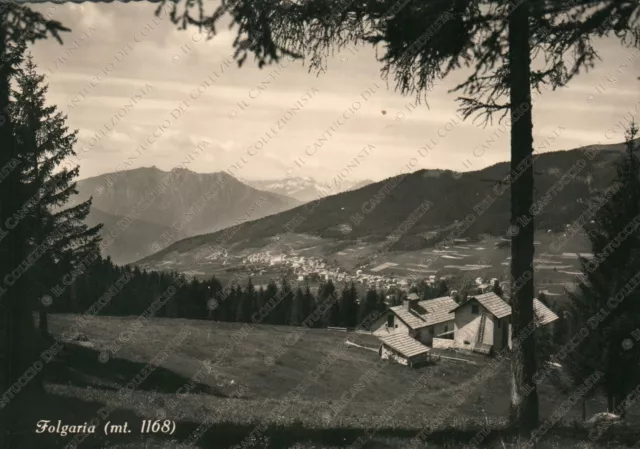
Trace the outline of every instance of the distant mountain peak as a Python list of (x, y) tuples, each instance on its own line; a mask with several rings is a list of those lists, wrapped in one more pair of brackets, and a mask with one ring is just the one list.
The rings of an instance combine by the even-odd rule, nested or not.
[(337, 191), (333, 185), (329, 182), (320, 182), (309, 176), (295, 176), (291, 177), (278, 179), (245, 181), (250, 185), (257, 189), (273, 193), (290, 197), (303, 202), (308, 202), (326, 196), (327, 192), (338, 193), (360, 188), (374, 182), (370, 180), (342, 180), (339, 185)]
[[(242, 221), (250, 221), (298, 206), (300, 202), (294, 199), (252, 187), (223, 172), (203, 174), (192, 171), (184, 167), (177, 167), (168, 172), (153, 166), (136, 168), (116, 173), (109, 173), (77, 181), (78, 194), (73, 200), (81, 202), (93, 196), (92, 225), (102, 221), (106, 224), (103, 234), (107, 233), (124, 217), (137, 217), (125, 231), (119, 230), (119, 244), (110, 245), (105, 254), (120, 263), (133, 261), (157, 251), (173, 240), (217, 231)], [(168, 174), (173, 179), (167, 183)]]

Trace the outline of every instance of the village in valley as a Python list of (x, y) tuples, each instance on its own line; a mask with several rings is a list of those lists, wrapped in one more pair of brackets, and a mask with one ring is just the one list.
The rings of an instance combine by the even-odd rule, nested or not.
[[(378, 246), (356, 243), (344, 247), (332, 248), (332, 244), (314, 236), (290, 234), (281, 238), (278, 243), (272, 242), (264, 247), (240, 249), (215, 249), (205, 246), (189, 253), (169, 252), (160, 260), (147, 262), (152, 269), (173, 270), (201, 279), (213, 275), (229, 284), (244, 283), (251, 278), (255, 286), (265, 285), (270, 280), (284, 276), (297, 283), (311, 282), (312, 290), (320, 282), (330, 280), (341, 284), (354, 282), (362, 289), (373, 288), (384, 290), (409, 290), (413, 284), (420, 283), (434, 285), (441, 281), (463, 278), (462, 284), (471, 283), (482, 292), (490, 291), (497, 281), (503, 291), (508, 291), (509, 281), (508, 269), (511, 257), (507, 238), (486, 236), (481, 242), (472, 242), (465, 238), (456, 239), (453, 245), (414, 251), (378, 253)], [(534, 261), (534, 269), (541, 274), (537, 279), (538, 290), (549, 297), (562, 298), (566, 289), (574, 285), (579, 274), (579, 257), (590, 257), (579, 240), (583, 235), (573, 237), (579, 243), (560, 252), (553, 252), (549, 248), (554, 242), (543, 234), (535, 243), (540, 255)]]

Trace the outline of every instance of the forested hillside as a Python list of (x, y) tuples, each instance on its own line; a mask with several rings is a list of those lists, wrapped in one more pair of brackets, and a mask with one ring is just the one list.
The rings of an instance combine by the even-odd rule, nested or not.
[[(295, 232), (343, 240), (382, 241), (426, 201), (432, 203), (430, 207), (393, 247), (398, 250), (418, 249), (429, 245), (470, 214), (476, 217), (463, 235), (474, 238), (482, 234), (503, 235), (509, 225), (510, 214), (508, 181), (509, 163), (500, 163), (478, 171), (457, 174), (450, 171), (435, 172), (431, 170), (423, 170), (401, 175), (351, 191), (332, 196), (239, 226), (228, 238), (223, 232), (193, 237), (179, 241), (146, 259), (150, 261), (161, 260), (164, 255), (175, 252), (185, 253), (222, 239), (228, 245), (240, 243), (242, 247), (263, 246), (267, 243), (266, 239), (291, 230), (291, 222)], [(624, 144), (588, 147), (573, 150), (541, 154), (534, 162), (536, 190), (535, 198), (541, 206), (535, 224), (538, 229), (559, 231), (579, 217), (588, 207), (591, 200), (609, 186), (615, 174), (614, 162), (622, 154)], [(437, 236), (430, 241), (425, 237), (428, 233)], [(344, 231), (345, 224), (350, 226), (349, 232)]]

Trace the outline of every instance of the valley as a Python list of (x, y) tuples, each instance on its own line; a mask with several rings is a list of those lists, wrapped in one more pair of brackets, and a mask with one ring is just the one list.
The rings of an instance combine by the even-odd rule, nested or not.
[[(166, 254), (161, 261), (155, 261), (152, 257), (145, 260), (151, 269), (176, 271), (200, 278), (214, 276), (224, 283), (239, 282), (244, 285), (250, 277), (255, 285), (264, 285), (270, 280), (286, 276), (299, 281), (307, 278), (314, 287), (323, 279), (330, 279), (340, 284), (353, 281), (363, 290), (370, 287), (385, 289), (395, 288), (406, 289), (414, 282), (423, 279), (429, 283), (434, 283), (441, 279), (455, 279), (452, 288), (463, 279), (471, 283), (477, 278), (489, 279), (497, 278), (507, 292), (509, 273), (510, 249), (503, 238), (485, 235), (479, 242), (462, 241), (457, 245), (440, 249), (427, 249), (399, 252), (385, 252), (382, 244), (355, 243), (326, 239), (300, 234), (288, 234), (264, 247), (210, 251), (204, 246), (193, 252), (183, 253), (175, 252)], [(551, 250), (551, 246), (559, 234), (545, 233), (537, 237), (534, 267), (536, 290), (553, 297), (564, 297), (566, 288), (572, 288), (580, 271), (578, 255), (589, 256), (589, 246), (585, 235), (577, 235), (559, 252)]]
[[(213, 275), (225, 282), (246, 280), (250, 276), (256, 285), (285, 275), (301, 280), (306, 278), (316, 283), (325, 278), (379, 288), (406, 287), (421, 279), (431, 282), (452, 277), (470, 279), (482, 278), (484, 282), (495, 278), (508, 287), (510, 258), (509, 196), (499, 184), (509, 176), (508, 164), (502, 163), (484, 169), (457, 175), (449, 171), (424, 170), (403, 174), (353, 190), (329, 196), (320, 196), (314, 200), (279, 213), (240, 223), (217, 232), (189, 237), (170, 244), (165, 248), (138, 261), (152, 269), (183, 272), (200, 278)], [(615, 172), (615, 162), (624, 147), (618, 145), (592, 146), (567, 151), (541, 154), (533, 161), (537, 175), (535, 199), (540, 208), (536, 217), (536, 260), (534, 264), (536, 291), (560, 298), (573, 285), (580, 270), (578, 255), (589, 255), (590, 247), (585, 231), (589, 225), (588, 217), (606, 195)]]

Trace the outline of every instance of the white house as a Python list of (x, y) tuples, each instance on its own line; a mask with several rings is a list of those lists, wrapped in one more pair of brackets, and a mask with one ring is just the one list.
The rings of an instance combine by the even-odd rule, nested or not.
[[(463, 303), (451, 310), (455, 314), (454, 333), (454, 343), (456, 348), (467, 349), (488, 354), (493, 350), (498, 351), (502, 349), (507, 345), (511, 348), (511, 322), (510, 318), (512, 311), (511, 306), (493, 292), (471, 296)], [(538, 321), (537, 326), (547, 325), (557, 320), (558, 316), (537, 299), (534, 299), (534, 312)]]
[[(437, 348), (447, 348), (466, 349), (486, 354), (511, 346), (511, 308), (509, 304), (492, 292), (470, 296), (464, 303), (458, 305), (450, 296), (421, 301), (416, 293), (411, 293), (402, 305), (392, 307), (372, 324), (372, 333), (381, 339), (380, 356), (384, 358), (390, 358), (404, 364), (411, 365), (428, 356), (428, 345)], [(536, 326), (546, 326), (557, 320), (558, 316), (537, 299), (534, 299), (534, 311), (536, 318)]]
[(430, 345), (434, 337), (447, 338), (453, 337), (455, 315), (452, 311), (458, 304), (449, 296), (428, 300), (420, 301), (417, 294), (411, 293), (402, 305), (391, 307), (388, 312), (373, 323), (371, 327), (373, 334), (381, 338), (396, 334), (407, 335), (425, 344)]
[(456, 307), (451, 311), (455, 314), (454, 333), (454, 340), (457, 347), (475, 350), (479, 352), (488, 353), (493, 349), (498, 350), (502, 349), (509, 340), (511, 307), (494, 293), (490, 292), (468, 298), (465, 302)]

